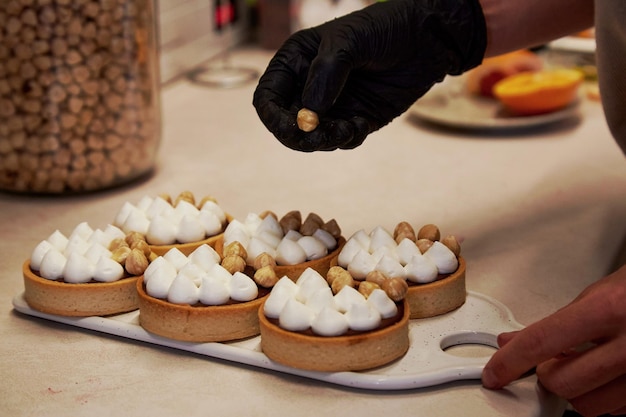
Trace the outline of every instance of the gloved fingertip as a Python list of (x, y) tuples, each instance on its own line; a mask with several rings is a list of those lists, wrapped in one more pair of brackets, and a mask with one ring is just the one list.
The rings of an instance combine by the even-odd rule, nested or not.
[(288, 110), (283, 108), (271, 101), (267, 101), (255, 107), (259, 118), (269, 131), (284, 145), (295, 150), (303, 134), (297, 126), (296, 117), (293, 113)]
[(347, 132), (349, 129), (350, 135), (344, 134), (344, 137), (349, 138), (339, 147), (342, 149), (353, 149), (359, 146), (363, 143), (367, 136), (371, 131), (371, 127), (369, 122), (365, 118), (359, 117), (354, 117), (349, 120), (348, 126), (343, 127)]

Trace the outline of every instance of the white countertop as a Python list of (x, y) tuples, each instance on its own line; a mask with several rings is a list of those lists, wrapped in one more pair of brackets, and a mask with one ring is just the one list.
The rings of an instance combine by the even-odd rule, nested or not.
[[(494, 392), (483, 389), (478, 381), (455, 382), (424, 389), (385, 392), (351, 389), (136, 342), (25, 316), (12, 311), (12, 298), (23, 290), (21, 266), (36, 244), (56, 229), (69, 232), (82, 220), (99, 227), (108, 224), (124, 201), (136, 202), (145, 195), (174, 194), (186, 190), (215, 196), (226, 210), (235, 217), (270, 209), (280, 215), (293, 209), (320, 214), (324, 219), (336, 218), (346, 236), (381, 225), (391, 229), (401, 220), (416, 225), (435, 222), (444, 233), (463, 237), (462, 251), (468, 262), (467, 289), (489, 295), (507, 305), (519, 322), (528, 325), (567, 303), (586, 286), (610, 270), (626, 234), (626, 161), (606, 128), (599, 102), (581, 101), (581, 119), (521, 132), (464, 132), (445, 130), (419, 123), (407, 113), (370, 137), (356, 150), (309, 154), (294, 152), (282, 146), (261, 124), (251, 104), (255, 84), (224, 90), (197, 87), (182, 79), (163, 88), (164, 135), (156, 174), (145, 181), (106, 192), (64, 197), (42, 197), (0, 194), (0, 230), (5, 242), (0, 253), (0, 303), (5, 312), (0, 318), (0, 376), (0, 407), (3, 415), (26, 416), (115, 415), (257, 416), (358, 415), (435, 416), (522, 416), (559, 415), (563, 404), (537, 387), (534, 375), (518, 380), (505, 390)], [(271, 55), (268, 51), (242, 50), (234, 58), (263, 70)]]

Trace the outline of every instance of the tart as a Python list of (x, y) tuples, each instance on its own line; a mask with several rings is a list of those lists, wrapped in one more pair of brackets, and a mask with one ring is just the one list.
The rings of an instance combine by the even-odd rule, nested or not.
[(101, 316), (117, 314), (138, 309), (139, 301), (135, 287), (138, 280), (137, 276), (130, 276), (114, 282), (94, 282), (74, 284), (69, 284), (62, 281), (50, 280), (40, 277), (30, 267), (30, 259), (23, 263), (23, 274), (25, 290), (24, 297), (29, 306), (34, 309), (49, 314), (68, 316)]
[(139, 323), (147, 331), (166, 338), (190, 342), (220, 342), (236, 340), (259, 335), (259, 328), (257, 311), (269, 293), (272, 283), (265, 287), (258, 284), (240, 270), (228, 270), (226, 265), (214, 249), (208, 245), (202, 245), (187, 256), (174, 247), (164, 255), (157, 257), (136, 283), (136, 289), (139, 299)]
[(438, 226), (431, 224), (424, 225), (416, 235), (411, 225), (406, 222), (401, 222), (396, 227), (393, 234), (378, 226), (368, 234), (363, 229), (354, 234), (344, 246), (337, 260), (338, 265), (347, 269), (356, 280), (375, 283), (381, 287), (388, 278), (405, 279), (407, 287), (406, 297), (410, 311), (410, 319), (427, 318), (447, 313), (456, 309), (466, 302), (466, 261), (460, 254), (460, 245), (455, 237), (450, 235), (442, 238)]
[(313, 335), (288, 331), (273, 323), (259, 309), (259, 320), (261, 332), (261, 345), (263, 353), (271, 359), (279, 363), (296, 368), (324, 372), (357, 371), (370, 369), (388, 364), (400, 358), (407, 352), (409, 345), (408, 329), (409, 317), (409, 310), (407, 306), (402, 306), (402, 315), (397, 322), (385, 328), (370, 332), (333, 337), (320, 337)]
[(149, 263), (150, 255), (145, 255), (148, 247), (145, 241), (135, 240), (135, 236), (125, 236), (122, 231), (114, 226), (110, 226), (104, 231), (91, 229), (87, 223), (80, 223), (68, 238), (57, 230), (45, 240), (40, 242), (23, 265), (24, 297), (31, 308), (45, 313), (66, 316), (102, 316), (122, 313), (138, 309), (138, 297), (135, 289), (137, 280)]
[(225, 247), (236, 241), (241, 243), (246, 253), (246, 263), (252, 270), (252, 274), (259, 267), (255, 264), (255, 260), (260, 254), (265, 253), (271, 256), (275, 261), (273, 268), (278, 278), (286, 276), (295, 281), (299, 278), (303, 271), (310, 268), (323, 275), (336, 263), (336, 259), (346, 240), (341, 235), (341, 231), (335, 220), (324, 222), (321, 217), (314, 213), (309, 213), (303, 222), (301, 212), (294, 210), (289, 212), (279, 219), (274, 213), (268, 211), (258, 215), (251, 212), (244, 221), (235, 220), (230, 223), (223, 235), (217, 242), (215, 247), (218, 253), (224, 254)]
[(357, 291), (351, 284), (335, 287), (332, 271), (341, 267), (332, 267), (327, 277), (330, 285), (315, 271), (307, 269), (295, 283), (286, 277), (282, 278), (258, 311), (262, 352), (272, 360), (284, 365), (301, 369), (326, 372), (355, 371), (370, 369), (388, 364), (402, 357), (409, 349), (409, 309), (406, 300), (393, 301), (382, 289), (378, 288), (367, 294)]
[(137, 232), (143, 235), (155, 254), (162, 255), (174, 247), (187, 255), (203, 244), (214, 246), (232, 219), (218, 204), (214, 198), (207, 196), (197, 202), (193, 193), (189, 191), (183, 191), (174, 199), (166, 194), (155, 197), (145, 196), (136, 204), (126, 202), (117, 213), (113, 223), (127, 233)]
[(142, 276), (136, 283), (136, 291), (139, 296), (140, 324), (145, 330), (163, 337), (182, 341), (195, 342), (219, 342), (237, 340), (255, 336), (259, 334), (258, 311), (267, 295), (262, 296), (248, 302), (227, 304), (218, 306), (208, 306), (197, 304), (191, 305), (187, 304), (183, 305), (176, 304), (150, 296), (146, 292)]

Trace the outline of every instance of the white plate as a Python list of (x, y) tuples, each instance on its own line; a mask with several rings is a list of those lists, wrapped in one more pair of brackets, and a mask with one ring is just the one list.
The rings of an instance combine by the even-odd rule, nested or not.
[(586, 38), (574, 36), (568, 36), (556, 40), (549, 43), (548, 45), (549, 49), (573, 52), (592, 54), (596, 52), (596, 40), (593, 38)]
[(497, 347), (496, 336), (503, 331), (520, 330), (523, 326), (516, 321), (509, 310), (499, 302), (487, 296), (469, 291), (466, 303), (457, 310), (437, 317), (411, 321), (409, 325), (410, 337), (410, 349), (404, 356), (391, 364), (368, 371), (331, 373), (307, 371), (281, 365), (268, 359), (260, 350), (260, 336), (236, 342), (226, 343), (191, 343), (172, 340), (154, 335), (144, 330), (138, 323), (139, 311), (104, 317), (95, 316), (80, 318), (66, 317), (42, 313), (30, 308), (21, 294), (14, 297), (13, 302), (15, 310), (27, 315), (46, 319), (80, 328), (88, 329), (135, 340), (182, 350), (239, 363), (350, 387), (377, 390), (396, 390), (426, 387), (458, 380), (479, 379), (483, 368), (490, 355), (485, 355), (465, 357), (445, 350), (458, 345), (483, 345)]
[(409, 110), (409, 114), (422, 120), (448, 127), (467, 129), (514, 129), (538, 127), (567, 119), (578, 115), (578, 101), (561, 110), (545, 114), (529, 116), (517, 116), (507, 112), (499, 102), (493, 99), (471, 96), (466, 92), (464, 77), (448, 77), (442, 82), (432, 87), (430, 91), (417, 101)]

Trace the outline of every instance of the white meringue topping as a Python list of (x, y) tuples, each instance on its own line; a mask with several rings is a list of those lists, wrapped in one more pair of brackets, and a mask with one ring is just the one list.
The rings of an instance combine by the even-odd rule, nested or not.
[(310, 268), (306, 268), (302, 273), (296, 282), (298, 287), (298, 291), (296, 295), (296, 299), (301, 302), (306, 303), (308, 300), (317, 290), (329, 288), (328, 284), (322, 276), (314, 270)]
[(62, 252), (64, 251), (67, 246), (69, 239), (62, 233), (58, 230), (55, 230), (46, 240), (58, 250)]
[(193, 305), (198, 302), (200, 293), (199, 288), (190, 277), (184, 274), (178, 274), (171, 284), (168, 291), (167, 300), (172, 303), (179, 304), (188, 304)]
[(115, 217), (114, 224), (120, 228), (126, 233), (136, 231), (145, 235), (148, 243), (154, 245), (166, 245), (180, 243), (198, 242), (220, 233), (226, 220), (226, 216), (223, 210), (214, 201), (206, 201), (200, 209), (186, 200), (179, 200), (175, 207), (161, 197), (152, 198), (145, 196), (136, 205), (126, 202)]
[(231, 298), (236, 301), (249, 301), (255, 299), (258, 295), (258, 288), (256, 284), (253, 279), (241, 272), (235, 272), (232, 277), (230, 288)]
[(366, 331), (379, 326), (381, 321), (381, 316), (378, 311), (367, 303), (358, 303), (353, 305), (345, 314), (349, 327), (354, 330), (359, 331)]
[(207, 236), (213, 236), (221, 233), (222, 229), (223, 222), (214, 212), (204, 209), (199, 212), (198, 219)]
[(418, 253), (413, 256), (409, 262), (404, 268), (407, 280), (422, 284), (432, 282), (437, 278), (438, 272), (437, 266), (430, 258)]
[(207, 200), (200, 209), (201, 212), (211, 212), (217, 217), (220, 222), (220, 224), (224, 224), (226, 221), (226, 215), (224, 211), (215, 201)]
[(210, 306), (226, 304), (230, 298), (230, 290), (227, 283), (215, 275), (206, 275), (202, 278), (202, 282), (199, 289), (199, 300), (202, 304)]
[(78, 252), (73, 252), (68, 255), (63, 272), (64, 281), (71, 283), (80, 283), (89, 282), (94, 274), (95, 270), (95, 265), (88, 260), (88, 259)]
[(207, 244), (202, 244), (191, 253), (189, 254), (188, 259), (191, 262), (197, 265), (205, 271), (209, 271), (214, 265), (219, 264), (220, 260), (221, 260), (219, 254), (212, 247)]
[(313, 260), (322, 258), (328, 254), (328, 250), (325, 244), (313, 236), (304, 236), (297, 241), (297, 242), (300, 247), (304, 250), (307, 260)]
[(43, 257), (41, 263), (39, 271), (40, 276), (47, 279), (54, 280), (58, 279), (63, 277), (64, 268), (67, 261), (66, 257), (59, 251), (53, 248), (47, 252)]
[(375, 269), (377, 263), (374, 257), (370, 253), (363, 249), (360, 249), (353, 258), (346, 268), (355, 279), (360, 280), (364, 280), (367, 274)]
[(34, 270), (39, 272), (43, 258), (48, 251), (52, 249), (59, 250), (53, 244), (46, 240), (39, 243), (32, 252), (30, 260), (30, 267)]
[(178, 225), (178, 229), (176, 235), (176, 241), (183, 243), (197, 242), (204, 239), (206, 235), (206, 231), (204, 230), (203, 225), (199, 218), (199, 214), (197, 211), (193, 214), (186, 214), (182, 216)]
[(176, 275), (177, 271), (175, 267), (172, 263), (167, 261), (164, 257), (158, 257), (150, 263), (144, 272), (144, 283), (147, 283), (152, 278), (156, 276), (162, 276), (171, 277), (169, 280), (170, 283)]
[(108, 225), (104, 230), (91, 228), (85, 221), (77, 225), (72, 231), (69, 238), (56, 229), (46, 240), (40, 242), (31, 253), (30, 264), (31, 269), (38, 272), (41, 277), (52, 280), (62, 279), (68, 283), (84, 283), (93, 280), (104, 282), (111, 282), (123, 278), (125, 274), (122, 265), (112, 259), (112, 254), (108, 247), (114, 239), (125, 237), (124, 231), (113, 225)]
[(153, 218), (147, 231), (146, 236), (146, 241), (156, 245), (167, 245), (176, 240), (176, 236), (178, 232), (178, 228), (171, 217), (164, 216), (159, 214)]
[(383, 319), (392, 317), (397, 314), (397, 307), (395, 303), (389, 298), (384, 290), (380, 289), (374, 289), (370, 294), (367, 299), (367, 303), (371, 306), (377, 310)]
[(306, 261), (306, 253), (302, 247), (296, 242), (289, 239), (283, 239), (276, 249), (276, 262), (281, 265), (295, 265)]
[(403, 267), (398, 260), (388, 255), (384, 255), (376, 265), (374, 269), (383, 273), (388, 278), (398, 277), (405, 278), (405, 271)]
[(405, 237), (398, 245), (396, 251), (398, 257), (398, 261), (403, 265), (407, 265), (414, 255), (421, 254), (421, 253), (415, 242)]
[(268, 318), (278, 319), (278, 318), (286, 303), (290, 299), (294, 298), (298, 292), (299, 288), (296, 283), (287, 277), (285, 276), (278, 280), (272, 289), (269, 296), (264, 303), (264, 313)]
[(322, 336), (339, 336), (345, 334), (350, 328), (348, 320), (344, 314), (331, 307), (328, 306), (324, 308), (316, 315), (311, 324), (312, 331), (316, 334)]
[(304, 304), (294, 299), (288, 299), (279, 316), (279, 326), (290, 331), (303, 331), (309, 329), (315, 317), (315, 312)]
[(393, 317), (397, 312), (397, 306), (382, 289), (375, 289), (367, 299), (354, 288), (347, 286), (333, 296), (331, 289), (323, 277), (313, 269), (307, 268), (295, 283), (287, 277), (282, 277), (273, 288), (264, 304), (264, 313), (267, 318), (278, 319), (279, 327), (292, 331), (303, 331), (310, 328), (314, 333), (323, 336), (338, 336), (346, 333), (348, 329), (363, 331), (371, 330), (377, 328), (383, 318)]
[(258, 297), (258, 288), (253, 279), (242, 273), (238, 272), (231, 274), (219, 264), (219, 256), (211, 246), (202, 244), (186, 257), (178, 248), (172, 248), (162, 256), (156, 258), (148, 267), (144, 273), (144, 280), (147, 293), (156, 298), (165, 299), (172, 303), (193, 305), (199, 302), (206, 305), (222, 305), (232, 300), (241, 302), (250, 301)]
[(454, 253), (446, 246), (439, 241), (435, 241), (431, 247), (424, 253), (424, 256), (428, 257), (434, 262), (438, 269), (440, 273), (445, 274), (451, 273), (455, 271), (458, 267), (458, 261)]
[(439, 274), (449, 274), (455, 272), (458, 268), (458, 258), (449, 248), (439, 241), (435, 241), (431, 247), (422, 255), (416, 243), (406, 238), (397, 244), (390, 233), (383, 228), (378, 226), (368, 235), (364, 230), (360, 230), (350, 237), (338, 255), (338, 265), (348, 270), (355, 279), (363, 281), (369, 272), (376, 270), (388, 277), (400, 277), (413, 282), (422, 284), (434, 281)]
[(94, 277), (93, 275), (94, 280), (102, 282), (112, 282), (116, 281), (120, 279), (124, 276), (124, 269), (121, 264), (107, 256), (101, 256), (97, 262), (95, 266)]
[(274, 257), (278, 265), (293, 265), (324, 257), (337, 246), (337, 240), (328, 232), (318, 228), (311, 236), (304, 236), (296, 230), (289, 230), (284, 234), (279, 222), (272, 216), (261, 217), (254, 213), (249, 213), (244, 221), (233, 220), (227, 227), (224, 233), (224, 247), (236, 241), (243, 245), (249, 255), (246, 261), (249, 265), (253, 264), (255, 258), (263, 252), (267, 253)]

